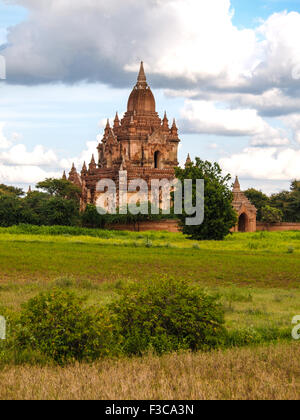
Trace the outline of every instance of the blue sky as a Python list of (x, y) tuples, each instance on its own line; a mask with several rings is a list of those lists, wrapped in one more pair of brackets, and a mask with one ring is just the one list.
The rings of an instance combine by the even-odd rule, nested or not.
[[(217, 6), (202, 5), (194, 0), (185, 0), (189, 8), (184, 8), (183, 0), (172, 0), (174, 4), (167, 7), (162, 6), (150, 21), (146, 9), (151, 7), (148, 0), (128, 0), (127, 12), (137, 17), (128, 34), (124, 12), (117, 7), (119, 0), (90, 2), (95, 7), (85, 8), (83, 1), (75, 0), (78, 11), (68, 0), (61, 0), (61, 7), (47, 7), (47, 2), (21, 0), (12, 5), (0, 0), (0, 49), (7, 62), (7, 81), (0, 80), (0, 182), (27, 187), (36, 183), (40, 177), (54, 176), (68, 169), (73, 160), (79, 166), (84, 158), (89, 159), (102, 132), (105, 119), (125, 111), (128, 97), (135, 82), (139, 59), (144, 59), (149, 82), (153, 89), (160, 115), (167, 109), (169, 118), (177, 118), (182, 141), (178, 159), (183, 163), (187, 154), (220, 162), (226, 171), (240, 176), (243, 188), (254, 186), (270, 193), (288, 187), (291, 180), (299, 175), (296, 165), (299, 154), (300, 138), (300, 123), (298, 94), (298, 79), (284, 73), (289, 65), (291, 74), (297, 74), (300, 58), (294, 38), (299, 39), (299, 33), (294, 33), (300, 25), (300, 1), (231, 0), (230, 5), (236, 11), (231, 22), (228, 0), (213, 0)], [(169, 22), (170, 31), (161, 30), (161, 20)], [(283, 49), (270, 54), (272, 44)], [(274, 13), (281, 13), (280, 18), (274, 19)], [(76, 26), (78, 21), (81, 27), (77, 35)], [(193, 19), (196, 13), (200, 23)], [(177, 33), (182, 35), (176, 40)], [(142, 1), (145, 7), (139, 7)]]
[(298, 0), (285, 1), (277, 0), (232, 0), (231, 3), (235, 11), (235, 15), (233, 21), (237, 26), (251, 27), (255, 27), (260, 19), (267, 19), (271, 14), (281, 12), (284, 10), (290, 11), (300, 11), (300, 1)]

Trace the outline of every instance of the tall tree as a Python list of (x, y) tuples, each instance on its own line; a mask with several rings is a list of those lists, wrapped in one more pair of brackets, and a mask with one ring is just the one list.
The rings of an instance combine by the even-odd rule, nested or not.
[(277, 194), (273, 194), (270, 200), (271, 206), (276, 208), (282, 211), (283, 215), (283, 220), (286, 222), (300, 222), (300, 181), (295, 180), (291, 183), (291, 187), (290, 191), (283, 191)]
[[(204, 206), (205, 214), (203, 224), (196, 226), (187, 226), (185, 223), (186, 217), (190, 217), (184, 212), (179, 217), (182, 232), (188, 235), (189, 239), (204, 240), (223, 240), (229, 233), (231, 228), (234, 227), (237, 221), (237, 216), (232, 206), (233, 195), (228, 185), (231, 178), (229, 174), (225, 176), (222, 175), (222, 171), (220, 167), (217, 163), (211, 163), (207, 161), (203, 161), (199, 158), (196, 158), (196, 164), (191, 163), (187, 164), (185, 169), (179, 168), (175, 168), (176, 176), (183, 184), (185, 179), (192, 179), (193, 181), (200, 179), (204, 180), (205, 189)], [(193, 185), (193, 205), (196, 205), (196, 186), (194, 181)]]
[(253, 188), (246, 190), (244, 193), (251, 203), (256, 207), (257, 211), (257, 220), (260, 221), (262, 220), (262, 208), (268, 205), (270, 205), (270, 198), (261, 191), (260, 191)]
[(63, 198), (72, 199), (78, 200), (80, 196), (80, 188), (69, 181), (64, 179), (49, 178), (44, 181), (40, 182), (36, 185), (36, 188), (40, 189), (46, 192), (52, 196)]
[(3, 184), (0, 184), (0, 196), (7, 195), (7, 196), (16, 197), (21, 197), (24, 195), (24, 191), (20, 188), (13, 187), (11, 186), (7, 186)]

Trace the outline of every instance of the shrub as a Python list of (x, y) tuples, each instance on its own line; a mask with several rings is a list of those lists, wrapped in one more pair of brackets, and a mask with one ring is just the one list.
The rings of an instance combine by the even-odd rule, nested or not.
[(113, 353), (113, 330), (108, 315), (103, 311), (86, 307), (83, 299), (70, 292), (58, 289), (52, 291), (43, 293), (32, 299), (28, 303), (24, 305), (20, 319), (19, 331), (16, 338), (18, 346), (38, 351), (57, 362), (61, 364), (74, 361), (91, 361), (103, 356)]
[(261, 209), (262, 219), (262, 221), (268, 224), (279, 223), (282, 221), (283, 215), (282, 211), (279, 209), (267, 205)]
[(153, 351), (159, 354), (179, 350), (208, 350), (217, 347), (223, 343), (226, 337), (226, 331), (224, 325), (224, 313), (216, 298), (205, 293), (198, 287), (179, 280), (167, 279), (140, 282), (136, 284), (132, 284), (119, 291), (119, 298), (108, 306), (114, 316), (119, 333), (122, 337), (123, 350), (126, 355), (140, 355), (148, 351)]
[(279, 340), (283, 340), (290, 339), (291, 334), (289, 329), (285, 329), (281, 330), (275, 327), (269, 327), (253, 328), (252, 326), (248, 328), (230, 331), (228, 335), (228, 340), (225, 347), (240, 347), (267, 343), (276, 342)]
[(105, 224), (105, 218), (99, 214), (95, 206), (90, 204), (88, 204), (85, 210), (81, 215), (81, 222), (83, 227), (90, 228), (104, 228)]

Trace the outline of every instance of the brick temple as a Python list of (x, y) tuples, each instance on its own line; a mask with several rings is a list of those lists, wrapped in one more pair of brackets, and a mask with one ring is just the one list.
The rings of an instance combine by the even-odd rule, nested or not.
[[(154, 96), (148, 84), (142, 61), (136, 84), (129, 97), (127, 105), (127, 111), (120, 120), (117, 112), (112, 126), (107, 122), (102, 140), (98, 146), (98, 155), (96, 160), (94, 154), (88, 167), (85, 162), (79, 174), (74, 165), (69, 174), (69, 180), (81, 188), (81, 199), (80, 208), (83, 212), (88, 204), (95, 204), (101, 193), (97, 192), (96, 187), (98, 182), (103, 179), (111, 179), (118, 185), (120, 172), (126, 171), (128, 181), (139, 178), (146, 181), (149, 188), (152, 179), (166, 179), (173, 181), (175, 174), (175, 168), (179, 165), (178, 158), (178, 148), (180, 141), (175, 120), (169, 125), (167, 114), (161, 119), (156, 110), (156, 104)], [(234, 191), (234, 199), (233, 206), (239, 215), (239, 221), (235, 231), (256, 231), (256, 210), (241, 191), (238, 180), (236, 180)], [(189, 155), (186, 164), (191, 162)]]

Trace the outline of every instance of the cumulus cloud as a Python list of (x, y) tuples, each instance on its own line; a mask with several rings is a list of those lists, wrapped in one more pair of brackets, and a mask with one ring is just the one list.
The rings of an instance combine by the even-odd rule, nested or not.
[(13, 143), (9, 140), (7, 138), (4, 134), (3, 129), (4, 131), (5, 124), (4, 122), (0, 122), (0, 149), (5, 149), (9, 148), (12, 144)]
[(285, 135), (283, 130), (273, 128), (264, 120), (260, 117), (254, 109), (234, 109), (224, 108), (224, 104), (217, 104), (207, 101), (195, 101), (187, 100), (181, 114), (183, 131), (188, 132), (195, 133), (218, 134), (224, 136), (252, 136), (251, 145), (256, 146), (277, 146), (289, 144), (289, 140)]
[(102, 138), (102, 136), (97, 138), (97, 141), (94, 141), (86, 142), (86, 149), (78, 156), (71, 158), (66, 158), (61, 160), (60, 163), (60, 167), (67, 170), (72, 168), (71, 167), (74, 162), (76, 168), (77, 168), (78, 172), (80, 172), (84, 162), (88, 165), (90, 163), (92, 155), (94, 154), (95, 159), (97, 162), (97, 147), (99, 142)]
[(8, 150), (0, 153), (0, 162), (10, 165), (15, 165), (30, 166), (34, 165), (41, 166), (51, 166), (56, 165), (58, 160), (56, 154), (51, 150), (46, 151), (43, 146), (39, 145), (35, 146), (32, 152), (28, 152), (26, 146), (22, 144), (19, 144), (12, 147)]
[(26, 145), (20, 144), (12, 144), (21, 139), (22, 135), (16, 132), (11, 134), (9, 140), (4, 134), (3, 130), (5, 126), (5, 122), (0, 122), (0, 150), (0, 176), (0, 183), (11, 184), (29, 184), (33, 185), (47, 177), (54, 177), (58, 176), (58, 171), (54, 168), (59, 166), (57, 157), (53, 151), (47, 150), (41, 145), (36, 146), (31, 152), (27, 151)]
[(148, 64), (157, 85), (181, 88), (185, 86), (200, 87), (204, 82), (207, 89), (262, 92), (273, 87), (286, 88), (300, 86), (300, 60), (298, 40), (300, 36), (300, 14), (295, 12), (274, 14), (255, 29), (238, 29), (232, 22), (233, 11), (229, 0), (212, 0), (205, 2), (194, 0), (126, 0), (86, 0), (59, 0), (38, 1), (32, 0), (15, 0), (20, 4), (28, 8), (30, 12), (28, 19), (9, 30), (8, 38), (9, 46), (5, 52), (7, 60), (9, 82), (34, 83), (61, 81), (72, 83), (80, 80), (97, 81), (119, 85), (128, 85), (129, 77), (128, 71), (136, 71), (136, 63), (142, 58)]
[(57, 171), (47, 171), (37, 166), (12, 166), (4, 165), (0, 162), (0, 182), (6, 184), (15, 184), (13, 185), (29, 184), (34, 185), (40, 181), (50, 177), (60, 177), (61, 173)]
[(286, 116), (282, 118), (283, 122), (288, 126), (292, 128), (295, 142), (300, 146), (300, 114), (291, 114), (293, 115)]
[[(252, 29), (239, 29), (233, 23), (233, 11), (229, 0), (211, 0), (207, 2), (196, 0), (84, 0), (13, 0), (30, 11), (27, 20), (9, 29), (7, 47), (4, 52), (7, 63), (8, 83), (27, 85), (61, 82), (71, 84), (82, 81), (103, 83), (123, 87), (131, 85), (139, 61), (143, 59), (153, 87), (169, 89), (169, 94), (178, 94), (191, 99), (186, 101), (182, 113), (182, 128), (185, 133), (203, 133), (227, 136), (249, 136), (250, 147), (223, 162), (238, 169), (237, 173), (250, 173), (253, 167), (270, 179), (273, 168), (275, 177), (299, 176), (294, 160), (300, 156), (296, 145), (284, 148), (291, 142), (280, 124), (273, 124), (265, 117), (280, 117), (285, 125), (293, 131), (294, 140), (300, 144), (300, 43), (300, 13), (275, 13)], [(22, 152), (27, 165), (55, 165), (54, 152), (44, 150), (39, 147), (30, 153), (19, 144), (17, 151)], [(69, 168), (73, 161), (79, 170), (84, 160), (88, 163), (92, 153), (96, 153), (97, 142), (90, 142), (81, 156), (56, 162), (57, 167)], [(11, 152), (12, 140), (5, 137), (0, 130), (0, 148), (8, 149), (1, 153), (6, 165), (20, 165), (20, 160)], [(264, 168), (264, 158), (267, 164)]]
[(299, 172), (300, 150), (296, 150), (292, 148), (279, 149), (277, 148), (247, 148), (240, 153), (233, 154), (232, 156), (220, 159), (220, 164), (223, 169), (233, 174), (238, 174), (242, 177), (246, 178), (274, 180), (285, 180), (289, 181), (296, 178), (299, 179)]

